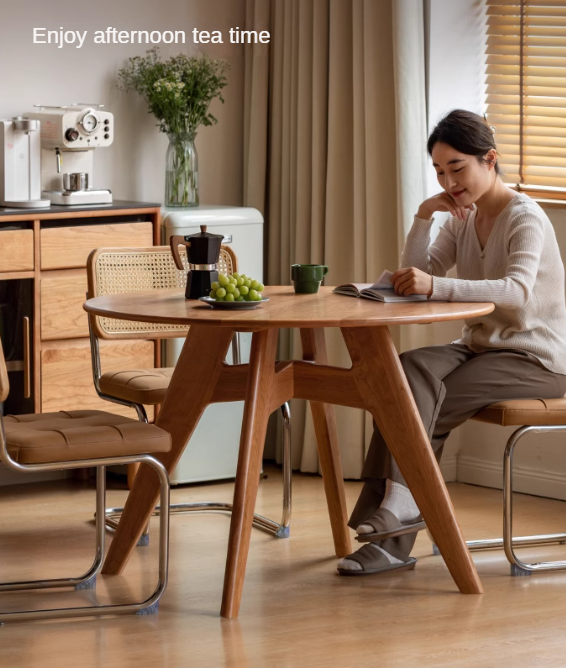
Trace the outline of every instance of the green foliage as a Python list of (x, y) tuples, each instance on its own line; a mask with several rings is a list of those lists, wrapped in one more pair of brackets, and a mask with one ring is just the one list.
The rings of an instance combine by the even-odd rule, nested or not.
[(211, 101), (217, 97), (223, 104), (222, 90), (227, 84), (226, 74), (230, 65), (223, 59), (213, 59), (206, 55), (195, 57), (191, 57), (181, 54), (164, 61), (160, 59), (158, 47), (148, 50), (145, 57), (137, 56), (129, 59), (127, 65), (118, 72), (119, 88), (125, 91), (135, 90), (147, 103), (150, 111), (159, 121), (158, 126), (162, 132), (170, 134), (195, 136), (199, 125), (211, 126), (218, 120), (208, 111)]

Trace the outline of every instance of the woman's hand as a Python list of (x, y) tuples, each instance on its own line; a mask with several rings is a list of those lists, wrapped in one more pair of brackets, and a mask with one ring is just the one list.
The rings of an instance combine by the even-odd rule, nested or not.
[(444, 191), (424, 201), (420, 206), (417, 215), (418, 218), (430, 220), (435, 211), (449, 212), (454, 216), (459, 218), (465, 220), (468, 210), (473, 210), (473, 205), (463, 206), (459, 206), (451, 196)]
[(431, 296), (433, 291), (433, 283), (432, 276), (414, 267), (400, 269), (393, 273), (391, 279), (396, 294), (406, 296), (415, 294)]

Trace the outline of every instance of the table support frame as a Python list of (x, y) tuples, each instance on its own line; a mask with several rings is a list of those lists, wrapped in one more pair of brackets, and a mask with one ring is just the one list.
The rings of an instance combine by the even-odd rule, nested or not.
[[(241, 600), (263, 449), (269, 415), (292, 397), (310, 400), (336, 555), (342, 557), (351, 552), (342, 472), (333, 404), (365, 409), (372, 414), (400, 468), (455, 582), (463, 594), (482, 594), (483, 589), (460, 528), (387, 326), (349, 327), (341, 330), (352, 360), (351, 370), (329, 366), (323, 328), (302, 328), (303, 361), (276, 362), (277, 328), (259, 329), (253, 332), (250, 362), (246, 365), (230, 366), (224, 361), (234, 330), (228, 326), (220, 327), (192, 324), (156, 424), (172, 434), (172, 451), (158, 457), (171, 474), (204, 410), (210, 403), (245, 400), (245, 404), (221, 610), (221, 616), (228, 618), (237, 618)], [(158, 482), (151, 469), (142, 465), (130, 494), (103, 568), (103, 574), (118, 574), (122, 572), (157, 502)]]

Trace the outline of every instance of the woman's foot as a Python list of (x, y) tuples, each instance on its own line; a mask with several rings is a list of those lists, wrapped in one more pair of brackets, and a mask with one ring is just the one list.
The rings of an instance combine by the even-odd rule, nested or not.
[(426, 529), (426, 524), (419, 515), (413, 522), (401, 523), (391, 512), (383, 508), (378, 508), (372, 516), (366, 520), (366, 524), (374, 530), (370, 533), (360, 533), (355, 537), (356, 541), (362, 543), (373, 542), (380, 542), (392, 538), (399, 537)]
[[(338, 569), (353, 570), (363, 570), (362, 565), (357, 561), (350, 559), (347, 557), (340, 562), (337, 567)], [(381, 547), (374, 543), (370, 543), (369, 546), (378, 551), (392, 564), (397, 563), (402, 563), (402, 560), (398, 559), (387, 552)], [(378, 557), (376, 554), (375, 556), (376, 560)], [(359, 552), (362, 548), (356, 552)]]
[(399, 559), (390, 554), (377, 544), (370, 543), (364, 545), (358, 550), (345, 558), (338, 563), (337, 569), (341, 575), (365, 575), (389, 572), (395, 570), (402, 570), (414, 568), (417, 560), (408, 556), (406, 560)]
[[(409, 524), (417, 521), (420, 515), (419, 509), (411, 493), (408, 488), (400, 483), (387, 479), (386, 482), (386, 489), (384, 498), (376, 514), (378, 517), (380, 509), (384, 509), (393, 514), (398, 521), (396, 525)], [(357, 527), (356, 532), (360, 535), (375, 533), (386, 528), (381, 526), (375, 526), (369, 523)], [(377, 524), (382, 525), (382, 517), (381, 521)]]

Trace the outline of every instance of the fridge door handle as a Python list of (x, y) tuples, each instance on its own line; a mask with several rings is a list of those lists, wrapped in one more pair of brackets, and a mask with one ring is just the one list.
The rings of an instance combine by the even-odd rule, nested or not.
[(24, 398), (29, 398), (31, 393), (31, 371), (30, 338), (30, 321), (29, 317), (23, 317), (23, 354), (24, 388)]

